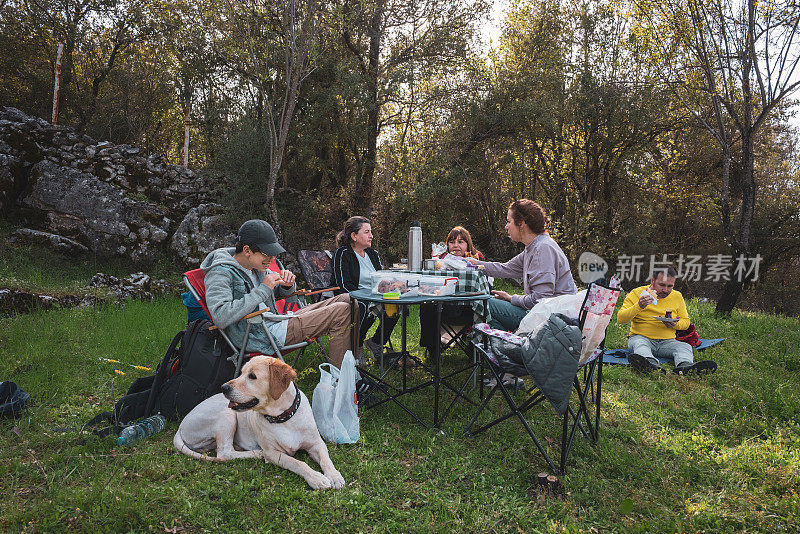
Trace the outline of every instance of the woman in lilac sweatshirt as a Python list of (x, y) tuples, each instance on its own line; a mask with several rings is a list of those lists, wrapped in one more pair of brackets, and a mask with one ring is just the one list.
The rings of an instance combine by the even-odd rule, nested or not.
[(567, 294), (575, 294), (577, 289), (572, 276), (567, 258), (557, 243), (548, 235), (547, 228), (549, 219), (540, 205), (528, 199), (520, 199), (511, 203), (508, 210), (506, 229), (510, 239), (525, 245), (524, 251), (507, 262), (490, 262), (467, 258), (472, 263), (483, 266), (487, 275), (499, 278), (510, 278), (523, 279), (524, 295), (510, 295), (504, 291), (492, 290), (494, 297), (488, 301), (492, 327), (509, 331), (515, 331), (523, 317), (541, 299)]

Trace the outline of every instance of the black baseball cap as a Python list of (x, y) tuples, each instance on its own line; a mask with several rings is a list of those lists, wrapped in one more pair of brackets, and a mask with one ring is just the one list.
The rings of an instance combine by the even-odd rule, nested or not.
[(262, 220), (250, 220), (242, 224), (237, 234), (237, 242), (244, 245), (255, 246), (260, 251), (269, 256), (276, 256), (286, 251), (278, 242), (275, 232), (271, 225)]

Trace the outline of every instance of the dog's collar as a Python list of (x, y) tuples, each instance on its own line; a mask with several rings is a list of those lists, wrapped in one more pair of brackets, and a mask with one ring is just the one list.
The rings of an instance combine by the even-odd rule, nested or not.
[(292, 418), (299, 408), (301, 401), (301, 396), (299, 388), (295, 384), (296, 394), (295, 398), (291, 406), (286, 410), (277, 416), (273, 416), (266, 414), (263, 415), (269, 423), (277, 424), (278, 423), (283, 423), (287, 421)]

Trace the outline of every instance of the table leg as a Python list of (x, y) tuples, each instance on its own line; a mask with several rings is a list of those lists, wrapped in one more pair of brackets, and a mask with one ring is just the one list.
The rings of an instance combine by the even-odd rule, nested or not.
[(407, 351), (407, 326), (406, 321), (408, 308), (400, 306), (399, 311), (401, 314), (401, 348), (400, 361), (402, 362), (403, 374), (403, 391), (406, 391), (407, 387), (407, 366), (408, 362), (406, 357)]
[[(435, 345), (434, 352), (435, 365), (434, 366), (434, 388), (435, 392), (434, 405), (434, 428), (439, 428), (439, 419), (438, 414), (440, 386), (440, 376), (441, 344), (437, 338)], [(436, 302), (436, 327), (435, 331), (438, 337), (441, 330), (441, 317), (443, 305), (441, 301)]]
[(380, 369), (381, 377), (383, 380), (384, 374), (384, 354), (385, 336), (384, 329), (385, 327), (383, 319), (385, 315), (386, 317), (385, 309), (382, 307), (379, 314), (378, 323), (378, 327), (380, 331), (380, 345), (381, 349), (380, 364)]
[(358, 343), (360, 331), (360, 319), (358, 311), (358, 300), (351, 297), (350, 300), (350, 312), (352, 325), (351, 330), (351, 345), (353, 354), (356, 361), (361, 362), (361, 356), (358, 352)]

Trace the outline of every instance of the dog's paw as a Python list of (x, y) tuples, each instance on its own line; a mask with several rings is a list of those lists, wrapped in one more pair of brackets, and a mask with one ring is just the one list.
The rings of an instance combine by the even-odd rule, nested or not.
[(331, 489), (332, 483), (330, 479), (321, 473), (314, 471), (305, 478), (310, 487), (315, 490), (320, 490)]
[(331, 472), (325, 475), (330, 481), (333, 489), (340, 489), (344, 487), (345, 481), (341, 474), (336, 469)]

